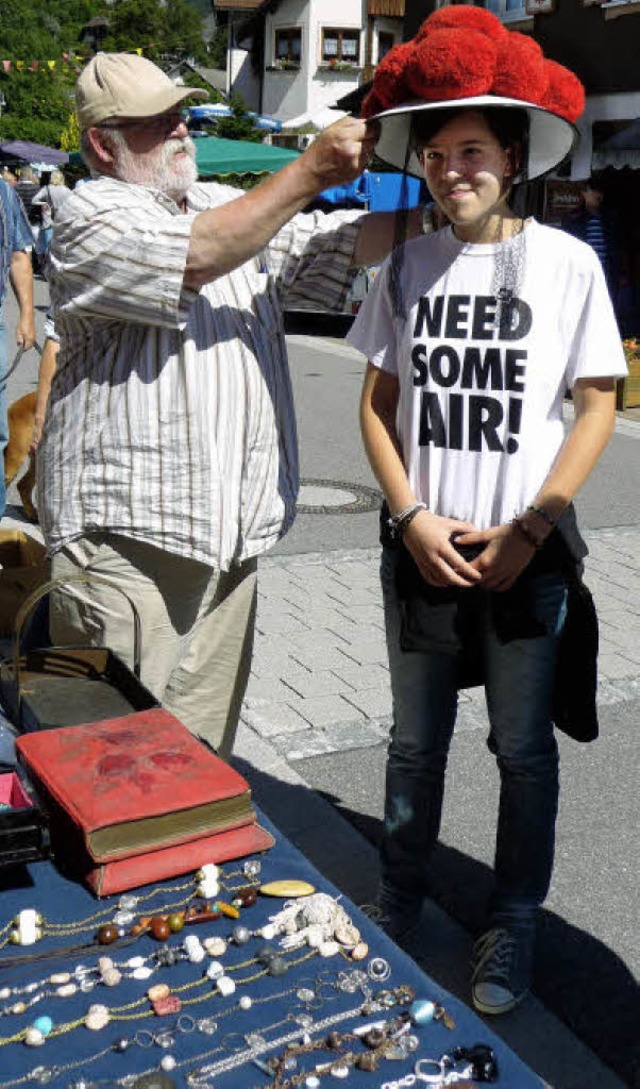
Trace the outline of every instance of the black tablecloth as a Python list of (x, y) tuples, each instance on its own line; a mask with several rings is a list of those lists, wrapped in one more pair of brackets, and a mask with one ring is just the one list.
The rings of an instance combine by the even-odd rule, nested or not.
[[(333, 986), (337, 972), (367, 967), (367, 960), (357, 964), (340, 956), (326, 959), (316, 955), (277, 978), (266, 976), (240, 987), (227, 999), (213, 993), (213, 982), (180, 992), (182, 999), (204, 996), (202, 1001), (183, 1005), (180, 1015), (157, 1017), (144, 997), (149, 986), (165, 982), (175, 989), (202, 978), (211, 956), (199, 966), (189, 962), (158, 970), (149, 980), (125, 980), (111, 989), (101, 984), (92, 991), (65, 998), (46, 996), (24, 1014), (6, 1013), (0, 1017), (0, 1086), (42, 1084), (53, 1070), (48, 1084), (59, 1087), (107, 1081), (112, 1084), (123, 1075), (157, 1069), (162, 1056), (171, 1055), (177, 1064), (170, 1075), (181, 1088), (192, 1070), (228, 1057), (234, 1048), (247, 1048), (242, 1035), (262, 1029), (270, 1041), (296, 1030), (292, 1020), (271, 1029), (301, 1006), (292, 991), (301, 986), (316, 988), (319, 975), (323, 982), (309, 1012), (316, 1023), (360, 1006), (364, 995), (344, 993)], [(442, 1004), (457, 1026), (450, 1031), (441, 1020), (418, 1029), (419, 1050), (406, 1060), (385, 1060), (374, 1074), (351, 1069), (347, 1084), (373, 1088), (411, 1073), (418, 1058), (439, 1057), (456, 1045), (491, 1044), (497, 1056), (500, 1070), (498, 1086), (513, 1089), (540, 1089), (541, 1082), (472, 1011), (435, 984), (370, 921), (345, 898), (340, 900), (369, 944), (369, 956), (385, 957), (392, 969), (387, 983), (370, 984), (374, 991), (407, 983), (422, 997)], [(98, 902), (85, 888), (61, 876), (50, 862), (43, 862), (0, 874), (2, 927), (21, 909), (36, 908), (51, 924), (84, 919), (117, 903), (118, 897)], [(37, 981), (80, 964), (94, 965), (100, 955), (110, 955), (118, 964), (135, 955), (147, 956), (160, 948), (158, 942), (145, 935), (126, 948), (93, 946), (89, 952), (10, 968), (4, 964), (25, 953), (43, 953), (60, 946), (92, 941), (93, 928), (64, 938), (45, 937), (33, 947), (7, 946), (0, 951), (0, 989)], [(24, 1042), (1, 1043), (41, 1016), (50, 1016), (56, 1026), (84, 1016), (90, 1005), (98, 1003), (113, 1008), (134, 1004), (98, 1032), (80, 1026), (37, 1047), (27, 1047)], [(261, 857), (261, 882), (294, 877), (310, 882), (319, 891), (340, 895), (261, 814), (260, 821), (276, 835), (276, 847)], [(203, 1080), (217, 1089), (248, 1089), (269, 1085), (271, 1079), (255, 1065), (247, 1064)], [(256, 905), (243, 910), (240, 921), (254, 931), (284, 905), (282, 900), (260, 896)], [(236, 923), (224, 917), (214, 922), (193, 926), (171, 936), (169, 945), (181, 946), (187, 934), (229, 936)], [(190, 880), (189, 876), (162, 884), (167, 891), (138, 905), (136, 911), (151, 914), (167, 903), (186, 898), (191, 891), (171, 892)], [(253, 961), (261, 940), (255, 937), (245, 946), (230, 945), (221, 960), (226, 967)], [(217, 1033), (206, 1035), (194, 1026), (200, 1019), (219, 1017)], [(260, 967), (250, 962), (246, 969), (230, 972), (235, 981), (252, 977)], [(166, 1031), (175, 1038), (166, 1050), (152, 1041), (151, 1035)], [(334, 1025), (342, 1033), (364, 1021), (356, 1014)], [(323, 1051), (306, 1057), (303, 1067), (330, 1060), (330, 1053)], [(115, 1041), (123, 1037), (136, 1041), (123, 1052), (112, 1050)], [(257, 999), (248, 1011), (237, 1008), (242, 993)], [(0, 998), (0, 1012), (7, 1009), (25, 995)], [(367, 1023), (398, 1013), (397, 1009), (366, 1018)], [(242, 862), (224, 864), (223, 874), (239, 869)], [(282, 953), (290, 962), (310, 951)], [(37, 1067), (46, 1068), (40, 1079), (26, 1076)], [(174, 1031), (179, 1016), (190, 1032)], [(320, 1079), (323, 1086), (334, 1084), (333, 1076)], [(137, 892), (143, 896), (153, 890), (151, 886)], [(243, 884), (243, 878), (233, 878), (230, 884)]]

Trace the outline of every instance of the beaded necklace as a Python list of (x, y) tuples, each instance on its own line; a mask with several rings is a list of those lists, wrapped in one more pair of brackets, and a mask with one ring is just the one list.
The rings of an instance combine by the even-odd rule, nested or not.
[[(285, 960), (281, 957), (271, 955), (265, 964), (264, 957), (258, 956), (228, 968), (227, 973), (236, 972), (257, 964), (263, 965), (258, 972), (235, 983), (224, 970), (210, 974), (211, 965), (203, 977), (170, 989), (166, 984), (150, 988), (144, 996), (122, 1006), (110, 1007), (100, 1004), (91, 1005), (85, 1016), (56, 1026), (47, 1018), (37, 1019), (43, 1023), (27, 1027), (8, 1037), (0, 1037), (0, 1047), (22, 1042), (30, 1046), (41, 1046), (47, 1038), (57, 1038), (83, 1026), (93, 1031), (99, 1031), (112, 1021), (123, 1022), (178, 1013), (182, 1007), (217, 997), (227, 996), (235, 992), (237, 986), (245, 986), (267, 975), (279, 975), (317, 955), (314, 949), (295, 960)], [(215, 985), (211, 992), (188, 998), (181, 997), (187, 992), (207, 985), (213, 981)], [(140, 1011), (140, 1006), (151, 1003), (151, 1007)]]
[[(8, 946), (33, 944), (44, 937), (62, 938), (95, 930), (95, 940), (100, 944), (110, 944), (125, 936), (127, 927), (131, 927), (130, 936), (135, 938), (147, 932), (163, 941), (172, 929), (168, 918), (175, 916), (176, 929), (180, 929), (179, 917), (184, 911), (183, 924), (186, 919), (187, 906), (192, 895), (209, 898), (217, 896), (220, 889), (233, 897), (245, 893), (238, 903), (243, 906), (249, 889), (257, 897), (258, 882), (255, 880), (262, 867), (258, 859), (245, 861), (242, 868), (226, 875), (224, 882), (219, 881), (220, 869), (212, 863), (200, 868), (193, 879), (178, 885), (161, 886), (141, 895), (128, 893), (120, 897), (115, 908), (110, 905), (80, 920), (58, 923), (50, 921), (35, 909), (24, 909), (0, 930), (0, 950)], [(140, 904), (148, 902), (160, 894), (185, 892), (191, 890), (191, 897), (163, 905), (154, 916), (143, 916), (136, 921), (136, 910)], [(238, 906), (220, 901), (216, 906), (218, 915), (211, 911), (208, 917), (213, 918), (223, 914), (235, 919), (240, 915)], [(28, 957), (0, 959), (0, 968), (28, 962)], [(245, 878), (245, 885), (231, 886), (227, 882), (238, 877)], [(59, 954), (55, 950), (50, 953), (37, 954), (33, 959), (42, 959)], [(160, 918), (169, 930), (151, 925)]]
[[(36, 1066), (26, 1074), (2, 1083), (2, 1089), (9, 1089), (30, 1083), (48, 1084), (62, 1074), (85, 1068), (110, 1054), (123, 1054), (133, 1046), (148, 1048), (155, 1046), (166, 1049), (174, 1045), (173, 1033), (189, 1034), (197, 1030), (206, 1035), (212, 1035), (218, 1030), (218, 1022), (231, 1015), (258, 1005), (295, 995), (300, 1005), (300, 1010), (294, 1009), (284, 1018), (253, 1033), (233, 1033), (226, 1036), (218, 1046), (177, 1063), (168, 1055), (161, 1060), (160, 1068), (167, 1070), (203, 1061), (223, 1051), (241, 1051), (247, 1043), (252, 1050), (266, 1042), (265, 1035), (288, 1022), (295, 1022), (298, 1026), (296, 1036), (307, 1032), (314, 1022), (308, 1011), (322, 1005), (325, 1000), (320, 997), (320, 988), (330, 986), (326, 973), (322, 973), (317, 978), (317, 985), (312, 979), (307, 986), (304, 980), (298, 980), (296, 986), (285, 991), (250, 1000), (249, 1006), (244, 1000), (249, 996), (242, 996), (239, 1002), (215, 1014), (215, 1019), (205, 1018), (196, 1021), (189, 1015), (181, 1014), (174, 1025), (157, 1033), (140, 1030), (131, 1038), (121, 1037), (91, 1056), (62, 1065)], [(143, 1074), (124, 1075), (119, 1084), (130, 1084)], [(343, 990), (340, 981), (345, 972), (335, 973), (334, 990)], [(239, 1048), (230, 1043), (235, 1036), (243, 1042)], [(72, 1089), (79, 1089), (85, 1082), (83, 1077)], [(354, 976), (362, 977), (362, 973), (353, 972)], [(276, 1040), (272, 1046), (279, 1046)], [(299, 962), (289, 962), (290, 966)], [(154, 1072), (148, 1069), (145, 1074)], [(110, 1078), (109, 1085), (114, 1085)]]

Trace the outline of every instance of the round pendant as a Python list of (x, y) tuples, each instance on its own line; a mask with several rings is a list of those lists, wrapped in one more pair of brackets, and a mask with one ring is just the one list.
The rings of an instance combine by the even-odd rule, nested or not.
[(367, 971), (370, 978), (375, 982), (384, 982), (389, 978), (391, 971), (389, 963), (383, 957), (374, 957), (369, 962)]

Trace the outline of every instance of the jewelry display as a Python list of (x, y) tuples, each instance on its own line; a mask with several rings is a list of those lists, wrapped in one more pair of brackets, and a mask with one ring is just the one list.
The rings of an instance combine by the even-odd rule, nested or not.
[[(17, 1030), (0, 1038), (0, 1049), (16, 1044), (51, 1055), (51, 1061), (24, 1062), (14, 1051), (4, 1069), (16, 1075), (0, 1081), (0, 1089), (33, 1089), (56, 1082), (55, 1089), (158, 1089), (159, 1078), (175, 1089), (174, 1076), (180, 1073), (191, 1089), (220, 1089), (219, 1078), (246, 1065), (259, 1078), (267, 1075), (273, 1089), (310, 1089), (326, 1077), (344, 1078), (351, 1070), (374, 1071), (390, 1058), (408, 1060), (419, 1046), (420, 1031), (434, 1021), (454, 1027), (443, 1007), (405, 985), (393, 986), (391, 963), (383, 956), (369, 954), (368, 944), (342, 904), (332, 896), (315, 892), (309, 882), (269, 881), (261, 886), (256, 870), (243, 868), (224, 877), (224, 892), (219, 867), (211, 865), (187, 881), (136, 897), (129, 893), (83, 919), (57, 923), (38, 919), (35, 907), (17, 915), (12, 924), (28, 942), (40, 928), (46, 938), (93, 930), (94, 940), (75, 961), (9, 982), (10, 976), (0, 980), (0, 1018), (16, 1018)], [(270, 916), (264, 909), (252, 923), (251, 910), (262, 896), (287, 896)], [(85, 1042), (74, 1052), (74, 1030), (102, 1036), (95, 1050)], [(120, 944), (144, 935), (148, 940), (136, 955), (120, 954)], [(137, 914), (153, 897), (163, 906), (150, 915)], [(318, 970), (306, 979), (303, 965), (315, 959)], [(258, 1080), (243, 1070), (239, 1076), (248, 1089)], [(64, 1021), (55, 1016), (66, 1000), (71, 1006)], [(291, 985), (282, 989), (281, 975), (296, 972)], [(338, 1008), (324, 1016), (321, 1007), (335, 1001)], [(27, 955), (35, 961), (48, 960), (46, 952)], [(274, 1004), (270, 1019), (262, 1015), (265, 1004)], [(202, 1035), (203, 1050), (189, 1055)], [(113, 1004), (119, 986), (126, 993)], [(302, 1063), (317, 1065), (303, 1072)], [(20, 965), (22, 954), (10, 961)], [(323, 968), (316, 958), (327, 958)]]

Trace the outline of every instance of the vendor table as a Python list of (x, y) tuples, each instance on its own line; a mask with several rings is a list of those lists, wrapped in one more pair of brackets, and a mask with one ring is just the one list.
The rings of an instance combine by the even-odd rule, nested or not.
[[(113, 1086), (122, 1078), (164, 1068), (176, 1085), (216, 1089), (266, 1089), (272, 1079), (249, 1054), (252, 1032), (264, 1037), (257, 1056), (260, 1064), (284, 1051), (283, 1039), (301, 1039), (305, 1028), (293, 1019), (300, 1015), (314, 1019), (306, 1029), (312, 1039), (325, 1037), (333, 1029), (343, 1034), (360, 1025), (383, 1021), (402, 1012), (399, 1006), (366, 1016), (358, 1012), (368, 988), (374, 995), (407, 983), (419, 997), (442, 1005), (456, 1027), (448, 1029), (443, 1018), (417, 1027), (418, 1049), (401, 1059), (384, 1059), (373, 1074), (351, 1067), (346, 1080), (355, 1089), (393, 1084), (421, 1086), (427, 1082), (410, 1079), (418, 1059), (439, 1058), (457, 1045), (489, 1044), (498, 1060), (500, 1089), (540, 1089), (542, 1083), (471, 1010), (435, 984), (367, 918), (343, 896), (340, 901), (370, 947), (367, 959), (357, 962), (340, 955), (325, 959), (307, 946), (281, 954), (291, 966), (283, 976), (258, 975), (263, 967), (254, 960), (265, 939), (254, 937), (245, 945), (230, 944), (220, 960), (237, 987), (235, 993), (222, 998), (211, 979), (204, 979), (211, 955), (200, 964), (184, 962), (157, 970), (149, 979), (124, 979), (116, 986), (97, 985), (89, 994), (80, 990), (70, 997), (50, 996), (56, 985), (44, 982), (53, 974), (96, 965), (99, 957), (109, 955), (116, 964), (157, 952), (161, 944), (145, 934), (126, 947), (92, 945), (89, 951), (39, 959), (17, 968), (10, 963), (25, 954), (45, 954), (57, 948), (92, 942), (92, 925), (61, 938), (46, 935), (33, 946), (6, 945), (0, 951), (0, 1049), (0, 1087), (51, 1085), (56, 1089), (89, 1089), (96, 1084)], [(22, 909), (36, 908), (49, 924), (81, 921), (97, 914), (103, 923), (111, 905), (115, 914), (119, 897), (98, 901), (82, 886), (64, 878), (50, 862), (40, 862), (18, 870), (5, 871), (0, 878), (1, 929)], [(276, 847), (260, 857), (259, 882), (298, 878), (335, 897), (341, 896), (262, 814), (259, 821), (276, 836)], [(224, 917), (171, 934), (167, 945), (182, 948), (187, 935), (228, 937), (239, 922), (254, 931), (268, 923), (269, 917), (283, 908), (284, 900), (260, 895), (256, 904), (242, 910), (239, 921)], [(196, 887), (192, 874), (164, 883), (156, 896), (152, 885), (133, 892), (146, 899), (133, 910), (152, 914), (176, 899), (183, 902)], [(386, 981), (370, 979), (352, 993), (337, 986), (340, 973), (368, 972), (373, 957), (387, 961), (391, 973)], [(146, 994), (150, 986), (166, 982), (183, 1003), (180, 1012), (157, 1017)], [(105, 1027), (94, 1031), (81, 1024), (57, 1036), (61, 1026), (84, 1017), (94, 1003), (119, 1011)], [(41, 1047), (27, 1046), (23, 1041), (5, 1042), (40, 1017), (50, 1017), (54, 1028)], [(303, 1055), (289, 1077), (331, 1061), (332, 1054), (325, 1050)], [(241, 872), (242, 860), (222, 866), (222, 880), (235, 888), (248, 882)], [(7, 1012), (18, 1000), (27, 1003), (41, 991), (47, 993), (24, 1013)], [(22, 988), (31, 982), (38, 985), (28, 993), (7, 995), (7, 988)], [(334, 1076), (320, 1072), (321, 1089), (335, 1084)], [(239, 1007), (242, 994), (253, 999), (249, 1009)], [(419, 1070), (433, 1074), (434, 1068), (423, 1066)]]

